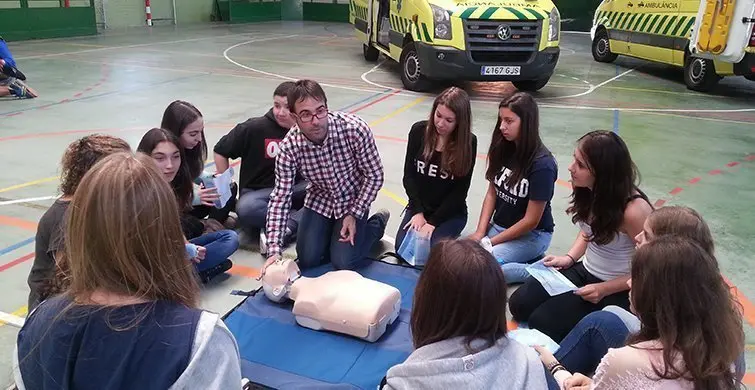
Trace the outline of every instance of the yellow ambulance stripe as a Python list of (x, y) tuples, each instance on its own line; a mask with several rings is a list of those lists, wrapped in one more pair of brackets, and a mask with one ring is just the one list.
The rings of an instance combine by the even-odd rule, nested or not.
[(544, 19), (545, 15), (534, 9), (531, 11), (509, 7), (474, 7), (460, 8), (454, 11), (452, 15), (458, 15), (459, 18), (464, 19), (493, 20), (533, 20)]
[(695, 16), (687, 15), (658, 14), (644, 13), (610, 12), (607, 11), (598, 13), (598, 22), (606, 25), (610, 28), (621, 30), (630, 31), (641, 32), (653, 34), (684, 37), (688, 36), (695, 21)]

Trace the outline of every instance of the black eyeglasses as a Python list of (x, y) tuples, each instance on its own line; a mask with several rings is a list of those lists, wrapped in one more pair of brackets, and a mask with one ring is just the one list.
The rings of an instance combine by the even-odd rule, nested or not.
[(328, 113), (327, 107), (321, 106), (316, 110), (315, 114), (310, 113), (308, 110), (296, 115), (303, 122), (311, 122), (316, 116), (318, 119), (322, 119), (326, 117)]

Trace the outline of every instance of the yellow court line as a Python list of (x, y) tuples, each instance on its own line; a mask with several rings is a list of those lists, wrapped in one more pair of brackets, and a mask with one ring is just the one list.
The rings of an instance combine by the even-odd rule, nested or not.
[(403, 206), (407, 206), (408, 203), (406, 199), (405, 199), (399, 195), (391, 191), (381, 187), (380, 191), (382, 194), (398, 203)]
[[(25, 304), (24, 306), (17, 310), (11, 313), (10, 314), (17, 317), (24, 318), (25, 318), (28, 313), (28, 308)], [(0, 327), (1, 327), (7, 324), (7, 322), (1, 321), (0, 322)]]
[(424, 96), (418, 98), (411, 102), (389, 113), (384, 116), (373, 121), (369, 123), (369, 126), (373, 127), (388, 120), (416, 105), (428, 98)]
[(49, 177), (28, 182), (7, 187), (0, 189), (0, 193), (31, 186), (44, 183), (53, 181), (58, 179), (58, 176), (51, 176), (53, 177)]

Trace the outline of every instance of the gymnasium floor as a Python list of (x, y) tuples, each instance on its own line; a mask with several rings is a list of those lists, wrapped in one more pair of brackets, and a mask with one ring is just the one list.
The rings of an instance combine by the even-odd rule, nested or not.
[[(0, 100), (0, 252), (0, 311), (24, 317), (28, 289), (26, 280), (32, 261), (36, 223), (56, 194), (60, 157), (67, 144), (88, 133), (105, 132), (125, 138), (134, 148), (145, 131), (159, 124), (163, 109), (176, 98), (191, 101), (204, 113), (210, 147), (238, 122), (264, 113), (269, 108), (273, 89), (284, 79), (313, 78), (325, 85), (330, 107), (358, 113), (370, 123), (382, 154), (387, 180), (372, 210), (385, 206), (393, 213), (386, 235), (395, 236), (405, 199), (401, 176), (407, 131), (413, 122), (427, 117), (434, 95), (403, 92), (396, 65), (366, 63), (349, 24), (273, 22), (247, 25), (223, 25), (110, 32), (96, 37), (14, 43), (10, 46), (29, 82), (42, 96), (32, 100)], [(541, 104), (541, 131), (545, 142), (558, 158), (560, 179), (553, 206), (557, 227), (551, 250), (560, 254), (569, 247), (577, 231), (564, 214), (569, 193), (568, 168), (576, 138), (593, 129), (614, 129), (626, 140), (642, 173), (642, 187), (657, 204), (685, 204), (700, 211), (714, 230), (724, 275), (735, 285), (745, 307), (748, 367), (755, 364), (755, 307), (747, 298), (755, 299), (755, 248), (752, 206), (755, 202), (755, 83), (738, 78), (724, 80), (714, 95), (691, 93), (683, 86), (681, 71), (622, 57), (613, 65), (594, 63), (589, 50), (589, 36), (579, 33), (564, 33), (557, 75), (536, 96)], [(203, 307), (224, 314), (240, 300), (227, 292), (257, 287), (254, 277), (263, 260), (256, 252), (240, 251), (232, 257), (236, 265), (227, 279), (216, 281), (204, 291)], [(501, 96), (514, 88), (508, 83), (466, 84), (473, 97), (473, 125), (483, 154), (489, 143)], [(18, 328), (0, 322), (0, 386), (10, 382), (10, 358)], [(468, 230), (474, 229), (486, 185), (483, 177), (484, 159), (478, 159), (475, 178), (469, 195), (470, 215)], [(755, 385), (755, 375), (749, 374), (748, 382)]]

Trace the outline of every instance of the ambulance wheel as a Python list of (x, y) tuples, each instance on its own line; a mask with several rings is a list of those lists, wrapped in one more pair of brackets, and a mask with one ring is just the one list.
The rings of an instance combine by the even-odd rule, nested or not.
[(534, 92), (539, 90), (543, 88), (549, 82), (549, 78), (544, 78), (546, 79), (513, 81), (512, 83), (518, 90), (528, 92)]
[(755, 83), (755, 74), (751, 75), (744, 76), (747, 80), (754, 81)]
[(608, 35), (605, 29), (598, 30), (592, 43), (592, 54), (595, 61), (600, 62), (609, 63), (614, 61), (617, 59), (618, 55), (610, 51), (610, 44)]
[(714, 64), (712, 60), (689, 56), (685, 59), (684, 76), (684, 80), (688, 89), (700, 92), (705, 92), (709, 91), (722, 79), (717, 75)]
[(366, 61), (373, 62), (377, 61), (379, 57), (380, 52), (375, 48), (374, 47), (363, 44), (363, 54)]
[(400, 56), (401, 78), (403, 84), (405, 88), (412, 91), (421, 92), (426, 91), (430, 86), (430, 82), (421, 73), (420, 62), (415, 43), (413, 42), (409, 42), (404, 47)]

